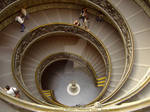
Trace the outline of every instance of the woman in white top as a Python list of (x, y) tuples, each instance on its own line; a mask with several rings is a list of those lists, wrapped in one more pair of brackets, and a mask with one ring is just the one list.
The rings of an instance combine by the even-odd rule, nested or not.
[(16, 16), (15, 21), (17, 21), (21, 26), (21, 32), (24, 32), (25, 27), (24, 23), (24, 19), (20, 16)]

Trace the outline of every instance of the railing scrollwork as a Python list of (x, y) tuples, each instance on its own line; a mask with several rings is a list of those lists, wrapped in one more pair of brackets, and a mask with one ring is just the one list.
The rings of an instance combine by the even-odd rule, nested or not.
[[(98, 97), (99, 98), (105, 92), (108, 85), (110, 79), (111, 69), (111, 65), (110, 58), (108, 52), (104, 46), (102, 42), (98, 41), (92, 34), (79, 27), (73, 25), (56, 23), (54, 24), (44, 25), (33, 30), (25, 35), (22, 39), (17, 45), (15, 50), (14, 53), (12, 60), (12, 68), (13, 74), (16, 80), (19, 84), (21, 88), (23, 88), (25, 94), (30, 97), (32, 96), (25, 85), (22, 77), (21, 68), (22, 59), (23, 59), (25, 53), (30, 46), (31, 45), (39, 39), (41, 38), (45, 38), (45, 36), (56, 33), (66, 33), (78, 36), (88, 41), (95, 47), (102, 57), (104, 61), (105, 67), (107, 67), (106, 70), (107, 79), (106, 84), (101, 93)], [(36, 101), (40, 101), (37, 99), (32, 97), (33, 100)], [(98, 98), (97, 100), (99, 100)]]

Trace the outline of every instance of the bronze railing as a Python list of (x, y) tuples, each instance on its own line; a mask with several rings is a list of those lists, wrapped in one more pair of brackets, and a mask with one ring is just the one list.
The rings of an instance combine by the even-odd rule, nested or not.
[(1, 88), (0, 90), (0, 98), (12, 104), (17, 107), (25, 109), (30, 111), (34, 111), (38, 112), (36, 111), (45, 112), (123, 112), (136, 111), (136, 110), (144, 108), (149, 107), (150, 103), (150, 98), (146, 98), (138, 101), (134, 101), (130, 103), (126, 103), (121, 105), (116, 105), (105, 107), (98, 108), (97, 106), (97, 108), (93, 106), (94, 107), (74, 108), (69, 108), (57, 107), (53, 107), (41, 105), (33, 103), (23, 100), (14, 97), (6, 94)]
[[(36, 0), (36, 2), (33, 0), (28, 1), (24, 0), (23, 0), (16, 2), (17, 3), (11, 5), (6, 11), (5, 9), (2, 13), (1, 11), (0, 18), (1, 18), (0, 22), (5, 24), (0, 24), (1, 30), (5, 27), (10, 23), (12, 22), (16, 14), (17, 14), (21, 7), (25, 6), (29, 8), (29, 7), (33, 7), (36, 5), (44, 4), (52, 2), (58, 2), (71, 3), (78, 4), (93, 8), (99, 11), (102, 11), (110, 20), (113, 26), (117, 29), (121, 36), (124, 43), (124, 46), (126, 54), (126, 64), (122, 79), (115, 90), (112, 93), (112, 94), (105, 98), (101, 101), (103, 103), (107, 101), (109, 99), (120, 89), (127, 79), (132, 69), (133, 57), (133, 39), (132, 34), (128, 25), (126, 21), (123, 16), (119, 13), (119, 11), (115, 9), (113, 5), (111, 4), (106, 0), (75, 0), (77, 1), (71, 0), (68, 1), (64, 0), (51, 0), (38, 1)], [(14, 10), (13, 12), (8, 9), (13, 9), (11, 8), (14, 8)], [(9, 19), (10, 17), (14, 17), (10, 19)]]
[[(70, 60), (79, 64), (80, 64), (81, 67), (83, 67), (88, 70), (89, 73), (93, 75), (93, 79), (95, 80), (95, 85), (96, 83), (96, 74), (93, 67), (92, 66), (87, 60), (83, 59), (83, 57), (77, 55), (72, 53), (64, 52), (60, 52), (58, 53), (52, 54), (43, 59), (41, 62), (38, 66), (36, 70), (35, 78), (37, 87), (39, 91), (42, 95), (43, 96), (44, 96), (44, 98), (50, 102), (51, 102), (49, 99), (50, 98), (46, 97), (45, 98), (45, 94), (43, 94), (42, 90), (41, 79), (42, 76), (44, 71), (48, 65), (49, 66), (52, 63), (56, 61), (63, 60)], [(95, 100), (100, 99), (101, 96), (100, 95), (98, 99), (97, 97)], [(56, 104), (55, 103), (55, 102), (52, 102), (52, 103)], [(94, 100), (93, 102), (95, 102)]]
[(17, 0), (0, 0), (0, 11), (5, 8), (12, 3), (16, 1)]
[[(50, 24), (41, 26), (35, 29), (34, 29), (26, 34), (18, 43), (14, 51), (12, 59), (12, 69), (14, 77), (26, 95), (30, 97), (32, 99), (37, 102), (38, 101), (39, 103), (39, 100), (31, 95), (24, 83), (22, 76), (21, 69), (22, 60), (26, 51), (30, 46), (31, 45), (36, 41), (41, 38), (43, 38), (48, 35), (56, 33), (62, 33), (62, 32), (66, 34), (70, 34), (78, 36), (88, 41), (95, 47), (102, 57), (103, 58), (106, 69), (107, 80), (104, 88), (99, 96), (102, 96), (106, 90), (107, 87), (110, 79), (111, 69), (111, 65), (110, 58), (108, 52), (101, 41), (99, 41), (90, 33), (79, 27), (73, 25), (56, 23), (54, 24)], [(99, 100), (99, 97), (96, 99)]]

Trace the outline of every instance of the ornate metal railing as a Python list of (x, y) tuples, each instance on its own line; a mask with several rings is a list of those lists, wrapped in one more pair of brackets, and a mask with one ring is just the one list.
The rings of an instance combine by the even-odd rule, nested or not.
[(124, 111), (122, 112), (136, 111), (136, 110), (144, 108), (149, 107), (150, 103), (150, 98), (143, 99), (138, 101), (135, 101), (130, 103), (126, 103), (121, 105), (117, 105), (105, 107), (98, 108), (94, 107), (87, 107), (81, 108), (83, 107), (77, 108), (69, 108), (57, 107), (53, 107), (41, 105), (33, 103), (23, 100), (22, 100), (18, 98), (16, 98), (6, 94), (1, 88), (0, 90), (0, 98), (14, 105), (15, 106), (28, 110), (32, 111), (49, 112), (55, 112), (53, 111), (58, 112), (120, 112)]
[(101, 103), (104, 103), (105, 102), (113, 96), (123, 85), (127, 79), (132, 69), (133, 63), (133, 56), (134, 50), (133, 37), (129, 27), (124, 17), (120, 14), (118, 10), (114, 9), (116, 8), (106, 0), (88, 0), (94, 3), (99, 6), (100, 9), (110, 18), (111, 18), (112, 22), (113, 22), (114, 26), (116, 26), (122, 37), (124, 43), (126, 58), (126, 62), (124, 72), (122, 76), (122, 78), (120, 82), (110, 95), (101, 100)]
[[(64, 0), (51, 0), (38, 1), (36, 0), (36, 2), (33, 0), (28, 1), (28, 3), (26, 0), (22, 0), (17, 2), (16, 3), (11, 5), (8, 9), (3, 11), (0, 15), (0, 22), (1, 22), (0, 26), (1, 30), (7, 26), (7, 25), (13, 21), (16, 14), (17, 14), (21, 7), (25, 6), (30, 8), (35, 6), (36, 5), (44, 4), (48, 3), (57, 2), (62, 3), (60, 2), (69, 3), (78, 4), (82, 5), (86, 7), (89, 7), (101, 12), (101, 11), (109, 18), (113, 26), (118, 29), (118, 31), (120, 34), (123, 40), (126, 54), (126, 64), (122, 79), (116, 88), (112, 93), (112, 94), (102, 100), (101, 102), (105, 102), (109, 99), (120, 89), (127, 79), (132, 68), (133, 58), (133, 41), (132, 34), (128, 25), (126, 21), (120, 13), (106, 0), (75, 0), (77, 1), (71, 0), (68, 1)], [(13, 9), (13, 12), (9, 10)]]
[[(88, 72), (93, 75), (93, 79), (94, 79), (96, 83), (96, 76), (95, 76), (96, 74), (94, 70), (94, 69), (91, 64), (80, 56), (77, 55), (72, 53), (64, 52), (60, 52), (58, 53), (52, 54), (49, 56), (48, 56), (42, 60), (40, 64), (38, 66), (36, 70), (35, 78), (37, 87), (39, 90), (39, 91), (44, 97), (47, 101), (51, 102), (48, 97), (45, 97), (45, 94), (43, 94), (42, 90), (41, 79), (42, 76), (45, 69), (51, 64), (56, 61), (63, 60), (69, 60), (77, 63), (80, 64), (81, 67), (87, 69)], [(98, 96), (100, 97), (95, 99), (96, 100), (98, 99), (102, 96)], [(93, 102), (95, 102), (94, 100)], [(55, 102), (54, 103), (55, 105)]]
[(0, 11), (5, 8), (12, 3), (16, 1), (17, 0), (0, 0)]
[(150, 9), (150, 0), (144, 0), (144, 1), (149, 7)]
[(148, 16), (150, 16), (150, 0), (134, 0), (142, 9), (143, 7), (143, 9)]
[[(102, 96), (106, 90), (106, 88), (108, 85), (110, 79), (111, 69), (111, 65), (110, 58), (108, 52), (104, 46), (102, 42), (98, 41), (92, 34), (79, 27), (67, 24), (50, 24), (48, 25), (44, 25), (35, 29), (30, 32), (27, 33), (17, 45), (14, 51), (13, 57), (12, 60), (12, 68), (13, 74), (17, 82), (20, 86), (26, 95), (27, 95), (34, 100), (34, 101), (39, 102), (39, 100), (31, 95), (24, 83), (22, 76), (21, 69), (21, 65), (23, 57), (25, 53), (30, 46), (31, 45), (39, 39), (42, 38), (46, 37), (51, 34), (58, 33), (62, 33), (75, 35), (81, 37), (81, 38), (86, 40), (90, 42), (99, 52), (102, 57), (103, 58), (106, 69), (107, 80), (104, 88), (99, 96)], [(99, 100), (99, 98), (96, 99)]]
[(105, 106), (112, 105), (116, 103), (124, 103), (122, 102), (126, 101), (131, 98), (135, 95), (137, 94), (147, 86), (150, 82), (150, 69), (148, 69), (148, 72), (147, 70), (146, 75), (145, 73), (143, 78), (142, 76), (142, 78), (133, 89), (129, 90), (128, 93), (127, 93), (120, 97), (115, 100), (114, 100), (110, 102), (108, 102), (102, 105)]

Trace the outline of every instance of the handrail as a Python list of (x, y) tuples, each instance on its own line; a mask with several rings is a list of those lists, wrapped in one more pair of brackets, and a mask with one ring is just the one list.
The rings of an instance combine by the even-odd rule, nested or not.
[[(33, 13), (39, 11), (48, 9), (53, 8), (53, 9), (58, 8), (73, 9), (78, 10), (83, 9), (81, 8), (86, 6), (84, 6), (85, 4), (80, 2), (78, 3), (72, 3), (71, 0), (69, 1), (60, 0), (62, 1), (55, 0), (51, 0), (39, 1), (37, 0), (35, 3), (34, 0), (30, 0), (30, 2), (26, 2), (26, 0), (22, 0), (18, 1), (18, 0), (14, 2), (6, 7), (1, 11), (0, 12), (0, 31), (2, 30), (8, 25), (13, 22), (14, 22), (15, 17), (20, 13), (20, 9), (23, 7), (25, 7), (27, 9), (28, 13)], [(97, 15), (96, 16), (100, 13), (101, 14), (103, 13), (101, 13), (93, 8), (90, 8), (88, 12), (89, 13), (93, 15)], [(111, 21), (104, 15), (103, 15), (103, 19), (109, 23), (111, 24)]]
[(134, 2), (136, 2), (142, 9), (143, 7), (144, 12), (149, 16), (150, 16), (150, 1), (148, 0), (134, 0)]
[[(86, 67), (91, 74), (93, 74), (93, 77), (95, 80), (96, 83), (96, 73), (94, 69), (89, 62), (80, 56), (79, 56), (76, 54), (65, 52), (58, 52), (60, 53), (55, 53), (48, 56), (41, 61), (41, 63), (37, 66), (35, 76), (36, 84), (39, 91), (43, 96), (42, 90), (41, 92), (42, 88), (41, 85), (41, 79), (43, 72), (46, 68), (48, 66), (52, 63), (59, 60), (63, 60), (65, 59), (73, 61), (78, 63), (82, 66)], [(101, 94), (97, 96), (92, 102), (94, 102), (98, 99), (100, 99), (101, 95)], [(104, 85), (105, 87), (105, 84), (110, 80), (106, 80)], [(63, 106), (66, 106), (62, 104), (60, 104)], [(105, 88), (107, 88), (106, 86)], [(48, 98), (47, 100), (49, 100)], [(84, 106), (86, 106), (85, 104)]]
[[(134, 58), (134, 50), (133, 50), (134, 48), (133, 35), (129, 26), (126, 20), (122, 14), (121, 16), (121, 12), (120, 14), (119, 9), (118, 11), (112, 3), (111, 5), (112, 7), (110, 8), (111, 11), (108, 10), (110, 9), (106, 9), (110, 15), (113, 15), (112, 18), (113, 19), (115, 20), (115, 23), (113, 23), (117, 25), (118, 23), (118, 28), (117, 26), (119, 33), (120, 31), (123, 40), (125, 49), (126, 61), (125, 67), (122, 77), (120, 81), (116, 87), (115, 91), (114, 89), (113, 91), (109, 96), (102, 99), (101, 102), (102, 103), (104, 103), (109, 100), (112, 96), (116, 94), (124, 84), (128, 78), (132, 70)], [(110, 0), (106, 1), (110, 3), (111, 3)], [(116, 13), (114, 12), (115, 8), (117, 12)], [(120, 18), (121, 20), (118, 19)], [(111, 14), (112, 13), (114, 14)], [(111, 16), (110, 17), (111, 19)]]
[(120, 105), (115, 105), (108, 107), (101, 108), (103, 109), (100, 111), (105, 112), (130, 112), (145, 108), (150, 106), (150, 97), (148, 98), (146, 98), (138, 101), (134, 101), (129, 103), (124, 103)]
[[(111, 95), (110, 95), (106, 98), (103, 100), (102, 101), (103, 103), (107, 101), (109, 99), (120, 89), (127, 79), (129, 75), (130, 71), (131, 72), (133, 60), (133, 39), (132, 34), (128, 25), (126, 21), (122, 15), (120, 15), (120, 13), (106, 0), (94, 1), (96, 0), (81, 0), (73, 1), (69, 0), (70, 3), (75, 3), (79, 2), (80, 3), (85, 3), (83, 4), (88, 5), (92, 7), (96, 7), (94, 8), (98, 10), (100, 11), (100, 10), (104, 13), (109, 17), (113, 24), (118, 30), (119, 31), (124, 43), (126, 55), (126, 62), (125, 71), (124, 71), (122, 79), (117, 87), (118, 88), (114, 90)], [(69, 1), (63, 0), (59, 0), (60, 1), (58, 2), (66, 2), (66, 3)], [(22, 1), (27, 1), (25, 0), (24, 0)], [(45, 0), (45, 2), (46, 4), (46, 0)], [(53, 1), (58, 1), (56, 0)]]
[(143, 88), (144, 90), (144, 86), (145, 88), (150, 82), (150, 68), (149, 68), (143, 78), (138, 82), (137, 86), (129, 91), (127, 92), (129, 93), (125, 94), (121, 97), (115, 100), (108, 102), (104, 104), (103, 105), (103, 106), (107, 106), (111, 105), (118, 104), (132, 97), (137, 94), (139, 93), (137, 92), (140, 92)]
[(87, 107), (81, 108), (71, 108), (55, 107), (47, 106), (34, 103), (32, 103), (28, 101), (23, 100), (9, 95), (7, 94), (6, 93), (3, 89), (0, 88), (0, 98), (14, 105), (15, 106), (26, 109), (27, 110), (38, 112), (88, 112), (90, 110), (92, 112), (99, 112), (97, 111), (102, 109), (86, 108)]
[(54, 107), (46, 106), (33, 103), (11, 96), (7, 94), (0, 88), (0, 98), (14, 105), (15, 106), (26, 109), (26, 110), (42, 112), (123, 112), (136, 111), (136, 110), (144, 108), (149, 107), (150, 103), (150, 97), (148, 98), (143, 99), (141, 100), (128, 103), (125, 103), (120, 105), (116, 105), (105, 107), (106, 106), (99, 108), (91, 107), (87, 107), (81, 108), (83, 107), (77, 108), (70, 108)]
[[(109, 55), (107, 50), (101, 41), (97, 39), (94, 35), (89, 32), (84, 30), (83, 28), (73, 25), (61, 23), (54, 23), (52, 24), (48, 24), (40, 26), (39, 26), (36, 28), (35, 28), (29, 32), (20, 40), (16, 46), (16, 47), (13, 53), (12, 60), (12, 69), (13, 75), (19, 85), (27, 96), (28, 96), (32, 99), (37, 102), (40, 102), (37, 98), (33, 97), (32, 96), (28, 90), (27, 90), (25, 85), (24, 84), (23, 80), (20, 81), (21, 78), (22, 80), (21, 66), (22, 60), (26, 51), (30, 46), (33, 43), (39, 39), (42, 38), (48, 34), (52, 34), (58, 32), (56, 33), (63, 32), (79, 36), (84, 39), (90, 42), (97, 50), (101, 55), (104, 61), (105, 67), (106, 67), (107, 81), (104, 88), (103, 89), (99, 96), (102, 96), (106, 90), (107, 85), (108, 86), (110, 78), (111, 70), (111, 63)], [(96, 101), (100, 99), (99, 98), (98, 96)]]
[(1, 13), (4, 9), (5, 11), (5, 8), (9, 7), (9, 5), (11, 5), (17, 1), (18, 0), (11, 0), (11, 3), (7, 3), (7, 1), (6, 0), (2, 0), (0, 3), (0, 4), (4, 4), (3, 6), (1, 5), (2, 7), (1, 6), (0, 11)]

